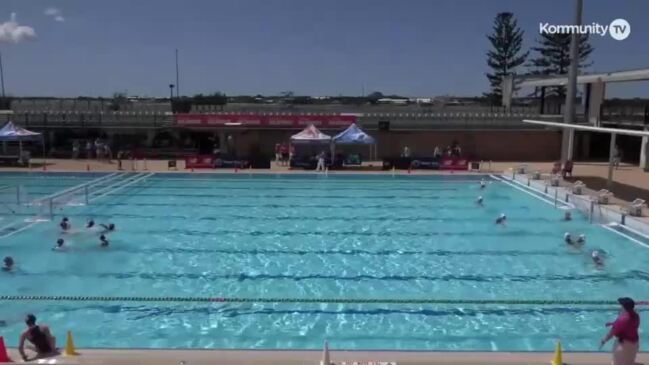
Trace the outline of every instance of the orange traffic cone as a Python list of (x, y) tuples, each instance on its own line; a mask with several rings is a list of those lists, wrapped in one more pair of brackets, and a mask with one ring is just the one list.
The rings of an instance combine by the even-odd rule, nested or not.
[(9, 362), (14, 362), (9, 358), (8, 354), (4, 341), (4, 339), (1, 335), (0, 338), (0, 363)]

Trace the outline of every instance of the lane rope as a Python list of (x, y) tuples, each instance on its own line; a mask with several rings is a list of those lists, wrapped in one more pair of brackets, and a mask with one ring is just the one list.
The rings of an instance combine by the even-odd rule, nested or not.
[[(416, 304), (495, 305), (618, 305), (617, 301), (603, 300), (541, 300), (483, 299), (403, 299), (375, 298), (274, 298), (216, 297), (148, 297), (98, 296), (63, 296), (41, 295), (0, 295), (0, 301), (63, 301), (86, 302), (185, 302), (208, 303), (296, 303), (329, 304)], [(636, 301), (636, 305), (649, 305), (649, 300)]]

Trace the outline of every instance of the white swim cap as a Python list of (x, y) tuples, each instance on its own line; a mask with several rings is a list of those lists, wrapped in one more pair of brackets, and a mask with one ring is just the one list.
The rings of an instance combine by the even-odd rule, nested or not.
[(586, 238), (585, 235), (586, 234), (581, 234), (580, 233), (579, 238), (584, 239)]
[(570, 233), (569, 232), (565, 232), (564, 237), (565, 238), (570, 237)]
[(599, 256), (599, 251), (596, 250), (592, 252), (591, 256), (594, 258), (598, 258)]
[(479, 195), (478, 200), (483, 200), (483, 198), (484, 197), (480, 196)]
[(502, 218), (506, 218), (506, 215), (503, 213), (501, 213), (500, 217)]

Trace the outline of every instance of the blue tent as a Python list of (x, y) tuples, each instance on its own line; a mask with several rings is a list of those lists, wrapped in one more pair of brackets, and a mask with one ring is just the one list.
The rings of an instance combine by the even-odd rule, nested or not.
[(332, 138), (335, 144), (365, 144), (370, 145), (376, 143), (374, 138), (367, 134), (362, 130), (353, 122), (347, 129)]

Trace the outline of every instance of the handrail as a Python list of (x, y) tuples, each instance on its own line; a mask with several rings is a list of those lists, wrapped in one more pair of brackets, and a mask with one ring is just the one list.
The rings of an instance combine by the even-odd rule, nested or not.
[(137, 179), (132, 179), (128, 181), (123, 180), (122, 182), (123, 184), (119, 186), (100, 195), (92, 197), (89, 201), (93, 201), (102, 197), (120, 190), (126, 187), (146, 179), (147, 178), (155, 174), (153, 173), (149, 173), (142, 176), (142, 174), (138, 174), (136, 175)]

